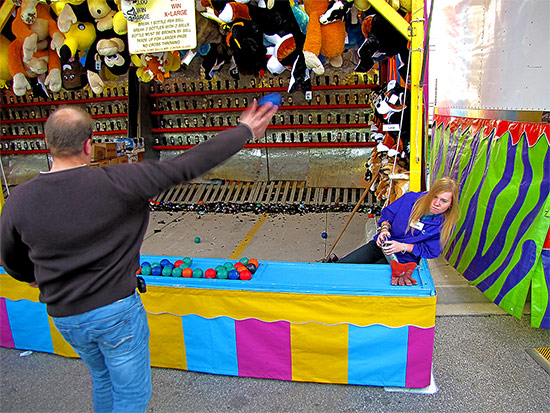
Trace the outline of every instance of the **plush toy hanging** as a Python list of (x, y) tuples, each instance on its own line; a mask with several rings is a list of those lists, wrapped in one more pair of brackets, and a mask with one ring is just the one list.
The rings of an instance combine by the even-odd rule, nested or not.
[(321, 54), (333, 67), (340, 67), (342, 64), (342, 54), (345, 48), (345, 43), (346, 33), (344, 21), (338, 20), (328, 24), (322, 25), (320, 21), (321, 16), (326, 12), (329, 6), (329, 0), (304, 0), (305, 10), (309, 17), (305, 42), (303, 49), (306, 66), (318, 75), (324, 74), (325, 69), (319, 57)]
[[(63, 36), (57, 28), (55, 20), (51, 17), (49, 5), (37, 4), (37, 0), (23, 0), (18, 10), (15, 18), (12, 23), (12, 32), (16, 38), (10, 44), (8, 48), (8, 61), (10, 73), (13, 79), (13, 92), (20, 97), (32, 88), (27, 78), (35, 78), (44, 75), (43, 84), (53, 92), (59, 91), (62, 85), (61, 78), (61, 64), (56, 51)], [(23, 21), (22, 16), (27, 20)]]

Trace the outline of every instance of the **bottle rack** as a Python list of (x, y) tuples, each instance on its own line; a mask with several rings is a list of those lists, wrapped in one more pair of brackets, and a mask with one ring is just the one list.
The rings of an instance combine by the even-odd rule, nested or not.
[(303, 95), (298, 93), (291, 95), (286, 94), (287, 89), (280, 78), (278, 87), (270, 80), (258, 87), (253, 82), (252, 87), (229, 88), (231, 81), (225, 80), (226, 89), (221, 88), (222, 81), (192, 82), (188, 83), (176, 80), (172, 83), (162, 84), (164, 90), (157, 90), (152, 84), (149, 96), (152, 100), (152, 132), (155, 136), (153, 150), (176, 150), (187, 149), (232, 126), (237, 125), (240, 114), (251, 104), (253, 99), (274, 92), (279, 92), (284, 96), (282, 105), (259, 142), (246, 144), (245, 148), (324, 147), (367, 147), (376, 145), (370, 140), (371, 90), (377, 86), (372, 84), (344, 85), (313, 85), (311, 99), (306, 100)]
[(128, 107), (126, 89), (123, 85), (119, 94), (119, 87), (109, 88), (104, 92), (107, 96), (89, 97), (89, 90), (81, 91), (65, 91), (55, 94), (51, 100), (46, 100), (29, 95), (21, 96), (14, 96), (11, 92), (3, 91), (0, 124), (0, 155), (20, 155), (49, 153), (44, 140), (44, 131), (43, 127), (50, 113), (54, 111), (57, 106), (67, 104), (80, 106), (86, 109), (94, 121), (94, 141), (106, 141), (127, 136), (128, 120)]

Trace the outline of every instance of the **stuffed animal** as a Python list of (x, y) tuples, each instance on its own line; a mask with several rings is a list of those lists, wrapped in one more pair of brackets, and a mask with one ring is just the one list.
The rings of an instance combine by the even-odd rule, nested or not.
[(401, 64), (398, 70), (402, 78), (407, 78), (407, 66), (409, 54), (408, 46), (408, 42), (395, 27), (382, 16), (377, 13), (368, 16), (362, 23), (362, 31), (366, 39), (358, 50), (359, 62), (355, 69), (358, 72), (368, 72), (374, 65), (375, 60), (380, 61), (388, 57), (399, 56)]
[(88, 83), (95, 94), (101, 94), (105, 86), (104, 80), (111, 79), (126, 73), (131, 62), (129, 51), (123, 37), (118, 35), (112, 29), (103, 31), (97, 33), (96, 41), (90, 47), (87, 54), (85, 66), (87, 70)]
[(138, 68), (136, 74), (140, 81), (145, 82), (150, 82), (151, 80), (155, 80), (159, 82), (163, 82), (165, 78), (170, 77), (170, 72), (179, 70), (180, 64), (179, 52), (175, 51), (169, 52), (149, 53), (138, 55), (131, 55), (131, 61)]
[[(47, 74), (43, 82), (53, 93), (61, 90), (61, 67), (59, 57), (56, 51), (63, 36), (58, 30), (55, 21), (51, 16), (49, 6), (42, 4), (37, 4), (37, 0), (23, 0), (12, 23), (12, 32), (15, 38), (8, 47), (8, 62), (10, 74), (13, 78), (13, 90), (16, 95), (23, 96), (31, 87), (27, 77), (32, 78)], [(26, 16), (28, 23), (22, 20), (22, 15)]]
[(75, 58), (71, 58), (68, 62), (63, 65), (62, 70), (62, 84), (64, 89), (69, 90), (77, 90), (82, 88), (88, 84), (87, 76), (87, 72), (82, 64), (79, 59)]
[(69, 59), (76, 56), (79, 51), (85, 51), (89, 49), (96, 40), (96, 31), (93, 23), (85, 22), (78, 22), (73, 24), (65, 36), (65, 41), (59, 51), (60, 58), (63, 65), (67, 63)]
[(340, 20), (335, 21), (326, 25), (322, 25), (320, 21), (321, 16), (327, 11), (329, 4), (329, 0), (304, 0), (304, 4), (305, 10), (309, 17), (305, 42), (303, 50), (306, 66), (311, 69), (318, 75), (324, 74), (325, 69), (319, 57), (321, 54), (333, 67), (339, 67), (343, 64), (342, 56), (345, 46), (346, 31), (344, 22)]
[(97, 31), (104, 31), (113, 29), (113, 18), (116, 13), (117, 5), (114, 0), (88, 0), (84, 1), (78, 0), (70, 0), (68, 1), (58, 1), (51, 4), (55, 12), (58, 16), (58, 26), (61, 31), (65, 33), (69, 31), (73, 24), (80, 22), (90, 22), (94, 24)]

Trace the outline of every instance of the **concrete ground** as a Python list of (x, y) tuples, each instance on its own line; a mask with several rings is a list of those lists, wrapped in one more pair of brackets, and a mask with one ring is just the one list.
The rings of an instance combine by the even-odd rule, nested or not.
[[(430, 267), (438, 295), (431, 394), (421, 394), (378, 387), (289, 382), (213, 375), (168, 369), (153, 368), (153, 393), (148, 412), (332, 412), (355, 411), (397, 412), (401, 411), (550, 412), (550, 375), (525, 352), (532, 347), (550, 347), (550, 331), (530, 328), (528, 305), (521, 321), (506, 314), (472, 286), (443, 259), (430, 261)], [(142, 250), (143, 254), (223, 258), (247, 256), (262, 260), (311, 262), (319, 260), (327, 253), (349, 217), (349, 213), (323, 213), (300, 215), (209, 214), (154, 212), (151, 216), (150, 224)], [(84, 412), (92, 410), (91, 381), (87, 368), (81, 361), (42, 353), (26, 354), (19, 350), (0, 348), (0, 412)], [(341, 256), (362, 244), (373, 232), (376, 223), (364, 214), (356, 214), (333, 252)], [(322, 239), (321, 232), (327, 232), (328, 238)], [(201, 237), (200, 244), (193, 241), (195, 237)]]

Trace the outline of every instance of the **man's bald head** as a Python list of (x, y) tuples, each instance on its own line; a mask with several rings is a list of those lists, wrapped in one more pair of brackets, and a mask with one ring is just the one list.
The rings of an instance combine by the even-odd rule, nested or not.
[(66, 157), (75, 156), (79, 154), (83, 151), (86, 141), (92, 137), (93, 127), (93, 123), (89, 114), (81, 108), (73, 106), (62, 106), (50, 115), (45, 125), (45, 136), (48, 146), (53, 157)]

